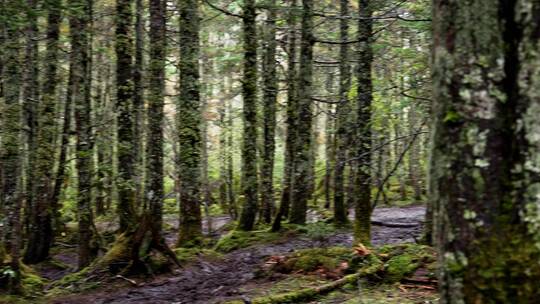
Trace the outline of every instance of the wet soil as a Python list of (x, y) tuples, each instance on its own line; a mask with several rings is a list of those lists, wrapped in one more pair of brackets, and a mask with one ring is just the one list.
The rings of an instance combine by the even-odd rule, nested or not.
[[(267, 257), (274, 255), (283, 255), (303, 248), (334, 246), (339, 245), (348, 246), (352, 245), (352, 234), (348, 232), (339, 232), (323, 240), (314, 240), (299, 236), (286, 239), (276, 243), (255, 245), (249, 248), (237, 250), (226, 255), (222, 259), (212, 260), (201, 258), (182, 269), (178, 270), (174, 273), (158, 277), (147, 282), (143, 282), (136, 286), (121, 280), (87, 293), (73, 295), (61, 298), (50, 300), (50, 303), (61, 304), (74, 304), (83, 303), (106, 304), (148, 303), (157, 304), (209, 304), (222, 303), (229, 300), (241, 298), (244, 294), (243, 287), (256, 285), (258, 281), (267, 279), (260, 279), (256, 277), (257, 270), (263, 265)], [(406, 208), (380, 208), (376, 209), (373, 216), (374, 220), (394, 223), (417, 224), (417, 226), (405, 228), (373, 226), (373, 245), (378, 245), (394, 243), (413, 242), (419, 237), (425, 211), (425, 207), (408, 207)]]

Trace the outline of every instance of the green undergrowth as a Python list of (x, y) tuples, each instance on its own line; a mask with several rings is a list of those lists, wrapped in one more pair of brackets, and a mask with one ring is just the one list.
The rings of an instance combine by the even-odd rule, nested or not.
[(235, 250), (249, 247), (254, 245), (284, 241), (295, 236), (300, 236), (323, 242), (328, 237), (336, 233), (338, 230), (334, 225), (322, 222), (318, 222), (305, 225), (297, 225), (284, 223), (280, 232), (271, 232), (270, 227), (262, 225), (258, 226), (258, 230), (248, 231), (233, 230), (220, 238), (215, 247), (215, 250), (220, 252), (227, 253)]
[(65, 276), (59, 280), (52, 283), (48, 292), (47, 291), (47, 296), (51, 297), (89, 290), (97, 288), (101, 284), (98, 282), (92, 282), (90, 279), (90, 267), (87, 267), (77, 272), (72, 273)]
[(194, 247), (190, 248), (177, 248), (173, 250), (177, 256), (178, 260), (181, 264), (186, 264), (194, 261), (199, 257), (203, 257), (207, 259), (218, 260), (222, 259), (223, 255), (222, 254), (211, 249), (207, 249), (198, 247)]
[[(294, 303), (302, 303), (317, 299), (317, 303), (398, 303), (387, 300), (402, 292), (395, 285), (406, 277), (411, 275), (419, 268), (427, 269), (428, 276), (433, 275), (435, 268), (435, 252), (431, 247), (415, 244), (388, 245), (373, 249), (354, 249), (347, 247), (312, 248), (295, 251), (292, 255), (281, 257), (274, 257), (274, 262), (265, 275), (269, 276), (274, 272), (288, 274), (285, 279), (251, 292), (252, 303), (259, 304)], [(432, 299), (434, 293), (428, 292), (427, 295), (418, 294), (418, 299)], [(410, 301), (403, 301), (399, 303), (416, 303), (413, 296)], [(237, 301), (233, 301), (228, 304), (243, 303)]]
[(215, 247), (215, 250), (219, 252), (227, 253), (235, 250), (249, 247), (253, 245), (264, 243), (270, 243), (279, 240), (282, 236), (278, 233), (272, 233), (267, 230), (249, 231), (244, 231), (234, 230), (220, 238), (218, 242)]
[[(17, 292), (20, 293), (16, 296), (12, 295), (4, 294), (0, 290), (0, 303), (38, 303), (40, 298), (43, 294), (43, 290), (44, 286), (49, 282), (40, 276), (35, 270), (21, 262), (20, 265), (21, 289)], [(5, 276), (14, 275), (14, 273), (10, 270), (9, 266), (2, 266), (0, 269), (0, 276), (4, 277)], [(6, 255), (5, 257), (10, 257)]]

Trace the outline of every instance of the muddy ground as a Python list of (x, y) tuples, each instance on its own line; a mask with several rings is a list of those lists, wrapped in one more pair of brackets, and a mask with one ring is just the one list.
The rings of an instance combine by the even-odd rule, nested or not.
[[(146, 282), (138, 282), (139, 287), (119, 279), (119, 280), (97, 290), (82, 294), (77, 294), (52, 300), (48, 303), (62, 304), (73, 303), (116, 304), (133, 303), (142, 304), (146, 303), (159, 304), (202, 304), (221, 303), (226, 301), (240, 298), (245, 295), (242, 286), (256, 286), (259, 282), (268, 284), (268, 279), (260, 279), (256, 277), (256, 272), (264, 263), (267, 257), (274, 255), (283, 255), (299, 249), (340, 245), (350, 246), (352, 242), (352, 234), (348, 232), (338, 232), (323, 240), (314, 240), (299, 236), (287, 239), (277, 243), (255, 245), (251, 247), (234, 251), (226, 255), (221, 259), (200, 259), (173, 273), (161, 276)], [(374, 246), (393, 243), (414, 242), (420, 235), (425, 211), (425, 207), (416, 206), (401, 208), (377, 208), (373, 215), (373, 220), (377, 222), (395, 224), (405, 224), (406, 227), (391, 227), (375, 225), (372, 232), (373, 238), (372, 242)], [(220, 217), (213, 221), (214, 229), (218, 230), (230, 220), (225, 217)], [(174, 234), (166, 236), (170, 242), (174, 244)]]

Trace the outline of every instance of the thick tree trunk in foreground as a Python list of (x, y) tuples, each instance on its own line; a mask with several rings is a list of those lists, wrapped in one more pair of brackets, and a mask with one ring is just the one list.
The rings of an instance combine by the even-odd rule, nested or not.
[(372, 14), (373, 10), (371, 0), (360, 0), (359, 4), (358, 45), (358, 62), (357, 79), (358, 83), (356, 129), (357, 127), (358, 137), (356, 144), (357, 170), (355, 178), (355, 207), (354, 236), (355, 242), (370, 244), (371, 238), (371, 225), (370, 221), (372, 208), (371, 203), (371, 147), (372, 143), (371, 120), (371, 109), (373, 84), (371, 77), (373, 56), (372, 45), (372, 29), (373, 25)]
[(198, 241), (202, 235), (201, 212), (201, 159), (202, 155), (201, 126), (201, 109), (199, 76), (199, 23), (198, 4), (197, 0), (187, 0), (181, 2), (180, 11), (180, 96), (177, 109), (178, 117), (177, 121), (180, 150), (178, 174), (180, 174), (180, 225), (178, 246), (186, 246)]
[(298, 85), (298, 115), (297, 136), (295, 148), (293, 176), (292, 202), (290, 216), (290, 222), (297, 224), (305, 224), (310, 183), (309, 178), (310, 174), (310, 157), (312, 141), (312, 93), (313, 71), (313, 46), (314, 42), (313, 31), (313, 0), (303, 0), (303, 6), (300, 63)]
[(244, 137), (242, 147), (242, 193), (244, 196), (244, 203), (239, 222), (239, 228), (248, 231), (253, 229), (257, 213), (258, 201), (257, 145), (257, 37), (255, 0), (244, 0), (243, 20), (244, 58), (244, 71), (242, 87), (243, 89), (243, 107)]
[(276, 0), (268, 2), (269, 8), (266, 24), (266, 42), (264, 58), (264, 69), (263, 73), (264, 93), (263, 99), (264, 105), (263, 111), (264, 123), (264, 143), (262, 171), (261, 178), (262, 187), (261, 200), (263, 220), (266, 223), (270, 223), (272, 218), (272, 214), (274, 207), (274, 191), (273, 182), (275, 143), (276, 113), (276, 107), (278, 88), (276, 69), (276, 51), (277, 47), (276, 36)]
[(538, 51), (540, 36), (540, 2), (529, 0), (515, 0), (495, 1), (480, 0), (452, 2), (444, 0), (434, 0), (434, 91), (435, 101), (430, 173), (430, 201), (435, 202), (435, 235), (439, 254), (441, 303), (536, 303), (540, 297), (538, 285), (540, 278), (540, 216), (538, 208), (540, 168), (540, 123), (539, 119), (540, 55)]
[(136, 214), (135, 210), (137, 193), (137, 187), (135, 178), (137, 161), (135, 153), (137, 141), (134, 137), (135, 134), (134, 129), (135, 127), (133, 106), (134, 100), (134, 89), (132, 65), (133, 60), (132, 17), (132, 0), (118, 0), (116, 6), (116, 43), (115, 48), (117, 59), (116, 73), (117, 97), (116, 103), (117, 113), (117, 136), (118, 140), (117, 147), (118, 169), (118, 205), (117, 210), (120, 221), (119, 233), (125, 231), (134, 221)]

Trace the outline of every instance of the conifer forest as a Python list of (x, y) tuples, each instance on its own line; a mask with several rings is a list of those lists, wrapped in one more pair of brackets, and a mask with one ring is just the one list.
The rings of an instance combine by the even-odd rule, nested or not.
[(0, 0), (0, 304), (128, 304), (277, 304), (281, 303), (412, 304), (540, 304), (540, 0)]

